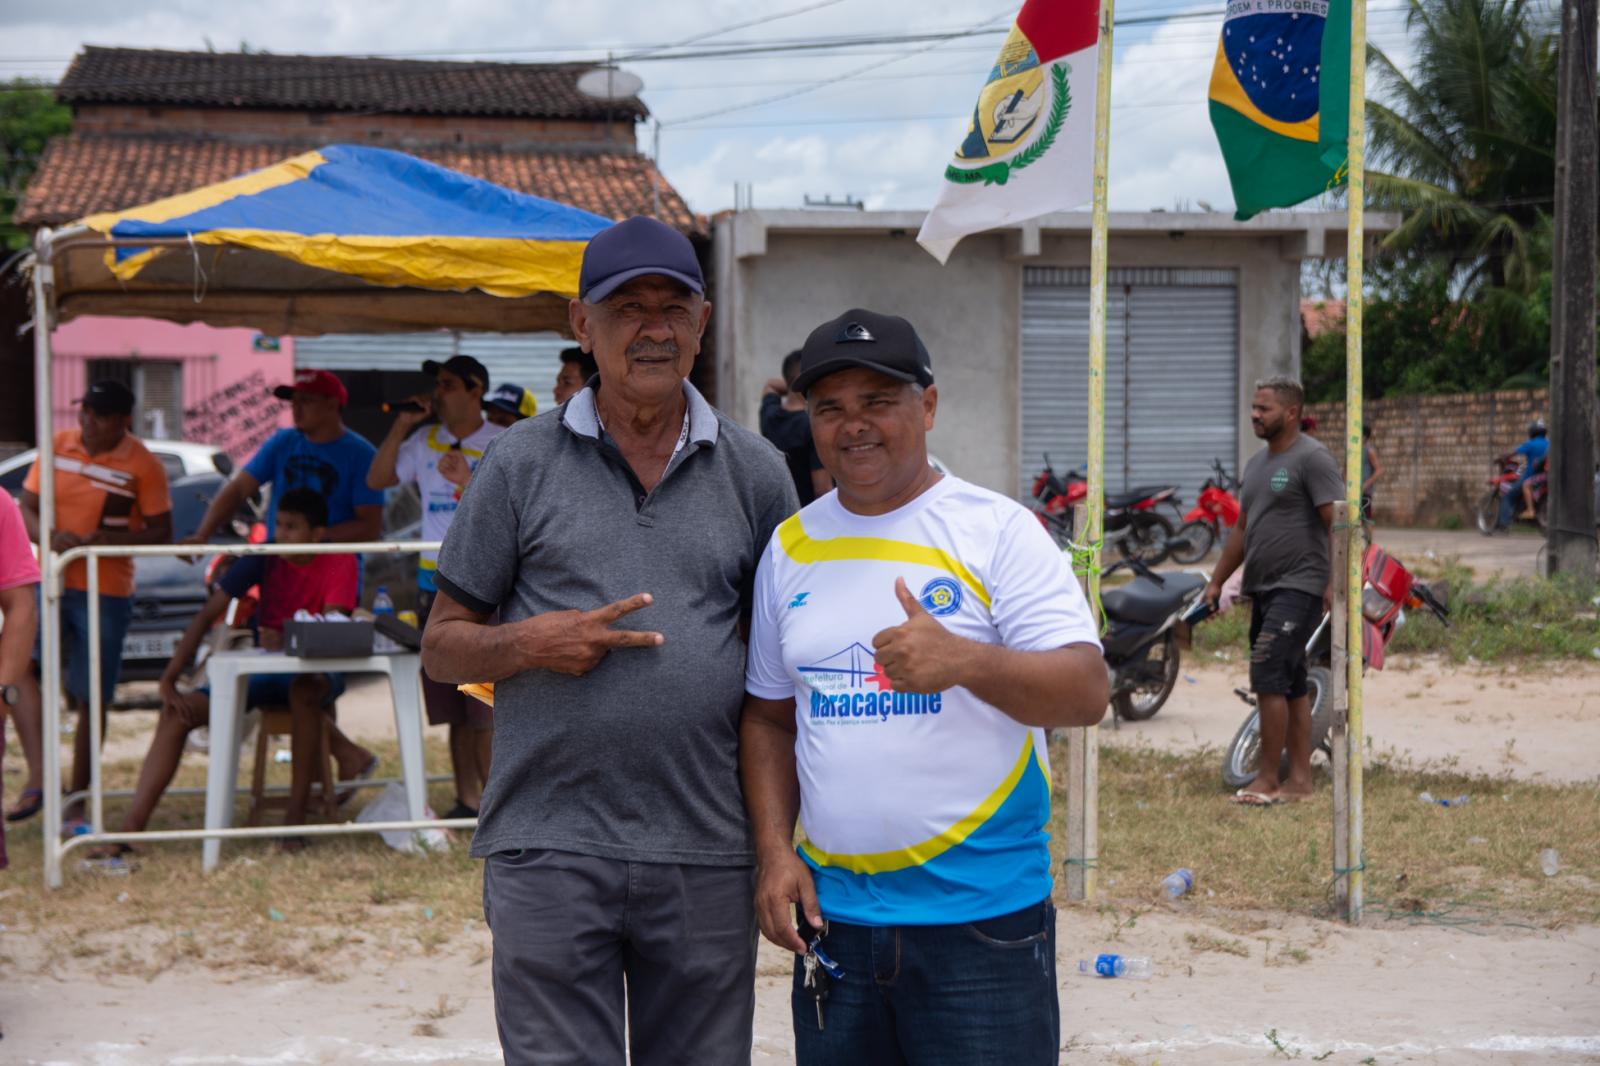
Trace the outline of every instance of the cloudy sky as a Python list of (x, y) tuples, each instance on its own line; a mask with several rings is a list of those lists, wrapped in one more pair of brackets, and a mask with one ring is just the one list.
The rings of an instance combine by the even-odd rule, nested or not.
[[(965, 129), (972, 102), (1001, 38), (998, 31), (944, 41), (794, 50), (797, 40), (1005, 30), (1021, 0), (703, 0), (693, 5), (644, 0), (545, 0), (535, 3), (494, 0), (280, 0), (259, 4), (218, 3), (213, 0), (8, 0), (0, 9), (0, 77), (56, 78), (84, 44), (228, 50), (241, 46), (280, 52), (516, 61), (571, 61), (633, 55), (623, 65), (645, 80), (641, 96), (660, 123), (661, 169), (698, 212), (733, 207), (735, 184), (748, 185), (757, 207), (799, 206), (807, 199), (855, 197), (869, 208), (927, 208), (935, 197), (942, 168)], [(1204, 96), (1224, 5), (1171, 0), (1124, 0), (1118, 7), (1112, 99), (1111, 206), (1118, 210), (1233, 205), (1207, 114)], [(1370, 0), (1373, 40), (1403, 60), (1405, 36), (1402, 0)], [(666, 59), (648, 52), (687, 41), (679, 51), (716, 49), (733, 54)], [(641, 126), (640, 149), (652, 151), (651, 130)]]

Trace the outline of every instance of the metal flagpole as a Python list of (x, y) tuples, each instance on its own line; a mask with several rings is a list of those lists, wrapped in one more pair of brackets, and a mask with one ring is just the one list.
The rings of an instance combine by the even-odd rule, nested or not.
[(1362, 297), (1364, 257), (1364, 128), (1366, 49), (1366, 0), (1351, 0), (1351, 23), (1348, 154), (1347, 348), (1346, 453), (1347, 520), (1341, 534), (1348, 537), (1348, 655), (1347, 777), (1349, 832), (1347, 919), (1356, 924), (1362, 915), (1364, 858), (1363, 831), (1363, 763), (1364, 755), (1362, 617), (1363, 557), (1359, 535), (1361, 527), (1361, 473), (1363, 412)]
[[(1089, 600), (1099, 624), (1100, 549), (1104, 503), (1104, 384), (1108, 254), (1107, 183), (1114, 0), (1102, 0), (1099, 17), (1094, 153), (1087, 396), (1088, 428), (1087, 520), (1082, 527), (1088, 562), (1085, 576)], [(1069, 900), (1092, 899), (1097, 889), (1098, 833), (1098, 726), (1069, 730), (1068, 763), (1068, 851), (1066, 877)]]

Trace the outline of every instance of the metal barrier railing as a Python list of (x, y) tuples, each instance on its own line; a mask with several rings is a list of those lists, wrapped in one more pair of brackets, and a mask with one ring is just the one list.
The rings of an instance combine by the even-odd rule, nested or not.
[[(80, 546), (58, 554), (44, 544), (40, 550), (43, 575), (41, 618), (41, 661), (44, 779), (43, 835), (45, 883), (50, 889), (61, 886), (64, 857), (74, 848), (99, 844), (220, 839), (240, 839), (401, 831), (431, 828), (475, 828), (477, 819), (440, 819), (361, 823), (351, 822), (298, 825), (120, 832), (105, 831), (101, 751), (103, 736), (103, 713), (98, 559), (110, 558), (333, 554), (392, 555), (437, 550), (440, 542), (422, 541), (299, 544), (260, 544)], [(61, 747), (60, 742), (62, 674), (59, 647), (60, 604), (65, 567), (84, 559), (87, 573), (89, 693), (89, 832), (62, 839), (64, 804), (72, 799), (61, 794)], [(344, 788), (374, 787), (383, 782), (347, 783)], [(41, 521), (41, 540), (47, 540), (48, 521)]]

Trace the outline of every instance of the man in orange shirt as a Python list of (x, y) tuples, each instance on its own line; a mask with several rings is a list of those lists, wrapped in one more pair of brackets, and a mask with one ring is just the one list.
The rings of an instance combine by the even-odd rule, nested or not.
[[(55, 526), (50, 547), (60, 553), (82, 545), (133, 545), (171, 542), (171, 503), (165, 471), (158, 460), (129, 432), (135, 396), (115, 380), (92, 383), (80, 401), (79, 428), (54, 434)], [(89, 787), (89, 685), (87, 568), (83, 560), (66, 568), (61, 606), (61, 640), (67, 696), (78, 717), (70, 791), (80, 791)], [(99, 561), (99, 601), (102, 709), (109, 705), (119, 676), (123, 641), (130, 620), (134, 575), (133, 559), (111, 558)], [(29, 538), (39, 544), (40, 510), (40, 470), (36, 462), (28, 473), (20, 501)], [(42, 655), (36, 646), (33, 659), (37, 670)]]

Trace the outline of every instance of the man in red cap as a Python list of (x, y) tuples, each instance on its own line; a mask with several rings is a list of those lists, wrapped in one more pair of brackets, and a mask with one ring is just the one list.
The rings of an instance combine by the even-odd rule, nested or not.
[[(303, 369), (296, 371), (294, 384), (275, 387), (274, 396), (292, 403), (293, 427), (279, 430), (228, 483), (211, 504), (196, 531), (180, 543), (202, 544), (231, 519), (262, 484), (271, 484), (276, 497), (296, 488), (310, 488), (328, 501), (327, 540), (334, 542), (376, 541), (381, 535), (383, 492), (367, 488), (366, 475), (376, 451), (370, 442), (344, 425), (341, 412), (348, 402), (348, 392), (342, 382), (330, 371)], [(268, 540), (273, 539), (276, 510), (268, 516)]]

